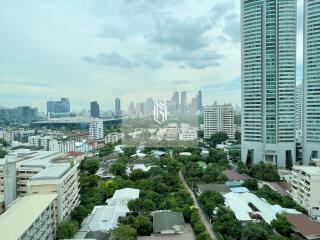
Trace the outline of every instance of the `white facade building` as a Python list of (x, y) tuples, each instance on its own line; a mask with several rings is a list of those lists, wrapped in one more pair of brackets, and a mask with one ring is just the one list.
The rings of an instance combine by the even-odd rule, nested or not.
[(304, 61), (303, 98), (303, 107), (304, 111), (303, 118), (303, 164), (308, 165), (313, 158), (320, 158), (320, 85), (320, 53), (319, 49), (320, 35), (320, 31), (319, 27), (320, 23), (320, 0), (304, 0)]
[(234, 120), (234, 112), (233, 108), (231, 104), (218, 105), (217, 103), (212, 104), (214, 105), (204, 107), (204, 138), (208, 139), (209, 138), (214, 134), (218, 132), (224, 132), (228, 134), (229, 140), (234, 140), (235, 129)]
[(292, 196), (295, 201), (309, 211), (309, 213), (314, 210), (320, 210), (320, 167), (308, 166), (293, 166), (292, 173), (291, 184), (292, 182)]
[(98, 140), (103, 139), (104, 135), (104, 133), (103, 120), (97, 119), (93, 119), (93, 120), (90, 124), (89, 131), (90, 135), (90, 139), (94, 140)]
[(242, 74), (241, 78), (242, 100), (242, 157), (241, 159), (249, 164), (264, 162), (272, 163), (280, 167), (286, 167), (286, 163), (295, 163), (295, 153), (296, 149), (295, 136), (295, 98), (296, 76), (296, 16), (297, 0), (241, 0), (242, 60)]
[(111, 143), (113, 144), (118, 142), (119, 141), (124, 139), (124, 133), (114, 132), (112, 133), (108, 133), (105, 138), (105, 143)]
[(303, 116), (303, 112), (302, 105), (303, 99), (302, 84), (298, 84), (296, 88), (296, 93), (295, 110), (295, 114), (296, 136), (297, 142), (302, 142)]
[(50, 141), (49, 146), (49, 151), (56, 151), (64, 153), (75, 151), (76, 147), (75, 146), (75, 141), (73, 140), (59, 140), (53, 139), (55, 140)]
[(197, 140), (197, 128), (193, 128), (189, 126), (191, 125), (184, 123), (182, 123), (179, 130), (179, 140), (184, 141), (190, 141)]
[(36, 135), (38, 136), (32, 136), (28, 138), (28, 141), (29, 145), (37, 147), (43, 147), (45, 151), (49, 151), (50, 146), (50, 142), (54, 139), (50, 136), (40, 136)]

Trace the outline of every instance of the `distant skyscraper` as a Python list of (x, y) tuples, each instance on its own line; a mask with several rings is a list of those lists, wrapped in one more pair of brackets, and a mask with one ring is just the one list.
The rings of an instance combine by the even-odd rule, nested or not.
[(248, 163), (252, 163), (267, 162), (275, 164), (281, 167), (285, 167), (287, 162), (295, 163), (295, 153), (296, 149), (295, 138), (295, 96), (296, 72), (296, 0), (241, 0), (241, 6), (242, 14), (241, 18), (242, 28), (242, 91), (242, 160)]
[(50, 114), (61, 113), (69, 113), (70, 111), (70, 103), (68, 98), (61, 98), (61, 100), (59, 101), (48, 101), (47, 104), (47, 109), (48, 117)]
[(38, 112), (37, 108), (32, 108), (29, 106), (22, 106), (15, 108), (11, 109), (5, 108), (0, 108), (0, 123), (10, 123), (27, 124), (32, 122), (33, 121), (37, 120), (38, 116)]
[(145, 103), (137, 103), (136, 106), (136, 115), (137, 113), (140, 118), (142, 116), (145, 115)]
[(319, 47), (320, 39), (320, 0), (305, 0), (304, 3), (304, 66), (303, 89), (303, 110), (304, 108), (303, 119), (303, 161), (307, 166), (313, 158), (320, 158), (320, 51)]
[(296, 122), (296, 137), (298, 142), (301, 142), (302, 134), (302, 130), (303, 120), (302, 122), (303, 117), (302, 104), (303, 100), (302, 93), (302, 84), (298, 84), (296, 88), (296, 97), (295, 106), (296, 118), (295, 116)]
[(115, 115), (116, 117), (120, 117), (121, 115), (121, 105), (120, 100), (121, 99), (117, 98), (115, 100)]
[(130, 115), (135, 115), (136, 113), (136, 108), (134, 102), (130, 102), (129, 109), (128, 108), (129, 112)]
[(147, 115), (149, 116), (153, 114), (154, 102), (152, 98), (150, 97), (149, 97), (146, 102), (146, 115)]
[(94, 101), (90, 103), (90, 113), (91, 117), (95, 118), (99, 118), (100, 116), (100, 114), (99, 105), (97, 101)]
[(202, 111), (202, 103), (203, 105), (202, 100), (202, 92), (203, 91), (199, 90), (197, 96), (197, 111), (200, 112)]
[(181, 94), (181, 106), (180, 104), (181, 109), (181, 113), (184, 114), (186, 113), (187, 109), (187, 93), (184, 91), (182, 91)]
[(171, 97), (171, 102), (174, 102), (175, 106), (174, 111), (176, 114), (179, 110), (180, 101), (179, 100), (179, 92), (177, 91), (176, 90), (173, 94), (172, 99)]
[(206, 106), (204, 109), (204, 138), (208, 139), (209, 138), (214, 134), (218, 132), (224, 132), (228, 134), (229, 140), (234, 140), (235, 129), (234, 120), (234, 115), (233, 106), (230, 104), (218, 105), (216, 102), (215, 104), (210, 106)]

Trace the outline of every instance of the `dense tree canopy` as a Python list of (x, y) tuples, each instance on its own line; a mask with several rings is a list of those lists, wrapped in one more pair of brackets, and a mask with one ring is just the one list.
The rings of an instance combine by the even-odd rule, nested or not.
[(74, 221), (64, 221), (59, 224), (58, 223), (57, 230), (57, 238), (60, 239), (69, 239), (73, 237), (76, 233), (78, 230), (78, 223)]
[(95, 174), (99, 168), (100, 164), (99, 160), (98, 160), (94, 158), (85, 158), (85, 159), (81, 161), (80, 166), (80, 170), (89, 174)]
[(110, 240), (125, 240), (123, 239), (130, 240), (135, 240), (137, 237), (137, 233), (135, 229), (128, 225), (120, 224), (118, 227), (113, 230), (111, 236)]
[(215, 148), (217, 144), (220, 144), (226, 141), (227, 139), (228, 141), (228, 137), (227, 133), (223, 132), (218, 132), (212, 135), (211, 136), (207, 141), (211, 147)]
[(99, 156), (101, 157), (111, 154), (114, 150), (114, 145), (112, 144), (108, 144), (99, 149)]
[(250, 167), (248, 172), (250, 176), (259, 180), (270, 181), (279, 181), (280, 179), (280, 177), (275, 166), (271, 164), (262, 163), (261, 161), (261, 163), (253, 165)]
[(0, 149), (0, 158), (4, 158), (7, 154), (8, 153), (4, 150)]

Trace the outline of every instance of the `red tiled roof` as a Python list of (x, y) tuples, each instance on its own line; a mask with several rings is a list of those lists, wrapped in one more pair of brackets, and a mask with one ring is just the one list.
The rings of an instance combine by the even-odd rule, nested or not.
[(248, 177), (237, 172), (238, 171), (232, 170), (224, 170), (223, 173), (229, 180), (243, 180), (248, 179)]
[(296, 231), (297, 231), (307, 238), (307, 236), (316, 235), (320, 235), (320, 223), (318, 223), (312, 220), (311, 218), (304, 214), (286, 214), (288, 221), (292, 224)]
[(67, 155), (70, 156), (74, 156), (75, 157), (83, 155), (85, 153), (72, 151), (70, 152), (68, 152)]

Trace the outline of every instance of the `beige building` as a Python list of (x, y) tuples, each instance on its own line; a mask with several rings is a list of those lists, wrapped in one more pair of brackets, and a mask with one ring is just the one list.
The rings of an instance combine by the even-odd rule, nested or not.
[[(58, 152), (40, 151), (33, 151), (26, 149), (20, 149), (9, 153), (6, 159), (0, 159), (0, 195), (5, 192), (10, 193), (10, 199), (8, 195), (5, 198), (5, 206), (8, 206), (15, 198), (32, 194), (57, 194), (57, 209), (56, 213), (58, 222), (59, 222), (70, 217), (70, 213), (79, 203), (79, 184), (78, 167), (79, 163), (74, 156), (66, 156), (63, 154)], [(16, 177), (7, 176), (4, 170), (8, 164), (8, 162), (16, 169), (15, 173)], [(16, 191), (11, 191), (16, 188)]]
[(292, 170), (292, 180), (291, 178), (292, 186), (292, 196), (295, 201), (299, 204), (303, 206), (310, 213), (315, 210), (320, 210), (320, 167), (308, 166), (294, 166)]
[(55, 204), (56, 194), (51, 194), (47, 195), (33, 195), (24, 197), (15, 201), (9, 209), (0, 216), (0, 238), (6, 240), (38, 240), (42, 239), (53, 240), (55, 239), (56, 226), (55, 211)]
[(27, 183), (28, 195), (45, 194), (57, 194), (57, 218), (58, 222), (69, 218), (71, 212), (80, 202), (79, 188), (78, 163), (74, 164), (56, 164), (45, 169), (41, 171), (32, 177)]

